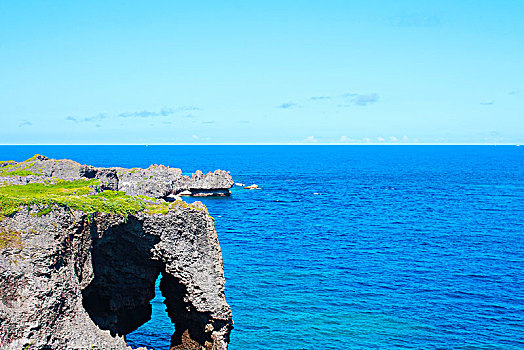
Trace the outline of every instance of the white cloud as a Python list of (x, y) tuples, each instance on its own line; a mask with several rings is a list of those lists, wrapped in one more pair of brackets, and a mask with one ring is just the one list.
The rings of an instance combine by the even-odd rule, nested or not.
[(393, 136), (390, 136), (389, 139), (391, 142), (397, 142), (399, 141), (397, 137)]
[(409, 140), (408, 136), (403, 136), (402, 140), (405, 142), (409, 141)]
[(199, 136), (194, 134), (193, 133), (192, 138), (196, 140), (199, 139)]
[(307, 137), (303, 140), (303, 141), (307, 143), (316, 143), (319, 141), (313, 136), (309, 136)]
[(340, 142), (352, 142), (357, 140), (350, 138), (346, 136), (341, 136), (340, 138)]
[(378, 138), (377, 136), (377, 140), (380, 142), (382, 142), (386, 141), (384, 138), (379, 136)]

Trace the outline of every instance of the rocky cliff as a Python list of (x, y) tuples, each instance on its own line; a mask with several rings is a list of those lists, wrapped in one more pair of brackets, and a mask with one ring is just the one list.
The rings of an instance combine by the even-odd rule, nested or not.
[(226, 171), (218, 170), (204, 174), (198, 170), (190, 177), (182, 173), (181, 169), (168, 167), (161, 165), (151, 165), (148, 169), (135, 168), (129, 169), (117, 167), (109, 168), (99, 168), (88, 165), (83, 165), (74, 161), (66, 159), (59, 160), (51, 159), (41, 155), (37, 155), (23, 162), (6, 161), (0, 162), (0, 183), (17, 184), (23, 184), (43, 181), (50, 178), (72, 181), (82, 178), (90, 179), (95, 178), (101, 180), (101, 189), (123, 191), (129, 195), (143, 195), (158, 198), (166, 198), (170, 196), (179, 194), (185, 191), (189, 192), (194, 196), (230, 196), (230, 189), (234, 183), (232, 178)]
[[(161, 289), (169, 315), (176, 328), (171, 341), (171, 349), (227, 350), (233, 317), (224, 295), (225, 282), (220, 248), (213, 219), (201, 203), (188, 204), (180, 200), (170, 203), (152, 198), (130, 196), (111, 190), (100, 192), (102, 187), (115, 186), (103, 174), (115, 173), (120, 183), (124, 177), (107, 169), (95, 168), (95, 175), (79, 176), (54, 171), (46, 177), (69, 180), (50, 180), (40, 184), (31, 172), (6, 175), (20, 182), (28, 181), (28, 185), (8, 185), (14, 181), (7, 181), (0, 188), (0, 340), (3, 349), (98, 349), (127, 349), (124, 337), (150, 319), (155, 280), (161, 275)], [(203, 187), (196, 176), (192, 181)]]

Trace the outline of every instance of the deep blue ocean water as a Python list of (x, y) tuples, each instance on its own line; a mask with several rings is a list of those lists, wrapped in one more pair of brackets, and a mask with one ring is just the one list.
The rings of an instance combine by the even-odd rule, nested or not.
[[(0, 159), (24, 160), (37, 152), (55, 158), (67, 158), (98, 166), (146, 167), (153, 163), (182, 168), (187, 174), (199, 169), (205, 172), (219, 168), (229, 170), (236, 182), (259, 185), (263, 189), (250, 191), (235, 187), (231, 197), (201, 199), (215, 218), (225, 266), (227, 300), (232, 307), (235, 324), (230, 343), (230, 350), (303, 349), (382, 349), (396, 348), (485, 349), (524, 349), (524, 147), (506, 146), (74, 146), (0, 146)], [(172, 330), (161, 296), (156, 293), (152, 320), (128, 336), (129, 344), (167, 350)]]

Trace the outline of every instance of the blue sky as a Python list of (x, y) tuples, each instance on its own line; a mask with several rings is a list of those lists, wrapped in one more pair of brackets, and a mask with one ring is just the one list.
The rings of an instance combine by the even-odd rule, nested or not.
[(0, 144), (287, 143), (524, 143), (524, 1), (271, 1), (25, 1), (0, 1)]

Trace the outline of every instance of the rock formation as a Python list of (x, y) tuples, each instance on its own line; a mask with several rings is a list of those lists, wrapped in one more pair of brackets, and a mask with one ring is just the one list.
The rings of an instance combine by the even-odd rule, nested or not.
[[(232, 325), (232, 315), (224, 293), (225, 282), (220, 248), (213, 219), (201, 203), (188, 204), (181, 201), (159, 204), (152, 208), (139, 210), (128, 215), (117, 215), (110, 212), (84, 211), (47, 201), (43, 210), (42, 203), (23, 205), (14, 213), (6, 215), (8, 206), (19, 200), (0, 191), (0, 203), (4, 206), (0, 215), (0, 342), (3, 350), (20, 350), (30, 345), (30, 349), (126, 349), (125, 336), (149, 320), (152, 312), (150, 301), (154, 296), (154, 285), (158, 276), (162, 275), (160, 287), (169, 315), (176, 328), (171, 341), (171, 349), (226, 350)], [(78, 170), (79, 177), (98, 178), (110, 188), (115, 188), (115, 173), (119, 184), (128, 178), (118, 174), (119, 169), (103, 169), (80, 166)], [(186, 181), (200, 188), (211, 186), (216, 177), (207, 177), (214, 180), (201, 180), (206, 176), (201, 173)], [(75, 179), (78, 173), (66, 171), (61, 167), (48, 172), (47, 176)], [(147, 189), (153, 193), (164, 194), (167, 189), (152, 187), (130, 187), (129, 192)], [(172, 172), (169, 168), (158, 166), (149, 170), (153, 177)], [(76, 200), (89, 199), (91, 195), (68, 194)], [(156, 213), (153, 209), (161, 206), (166, 211)], [(184, 182), (179, 180), (175, 183), (182, 188)], [(33, 174), (11, 176), (29, 177)], [(134, 199), (124, 195), (125, 201)]]
[(198, 170), (190, 177), (182, 173), (181, 169), (168, 167), (161, 165), (152, 165), (146, 169), (136, 168), (128, 169), (116, 167), (110, 168), (99, 168), (88, 165), (83, 165), (68, 159), (60, 160), (50, 159), (41, 155), (37, 155), (23, 162), (0, 162), (0, 183), (17, 184), (23, 184), (43, 181), (50, 178), (55, 178), (70, 181), (82, 178), (95, 178), (101, 180), (101, 189), (123, 191), (129, 195), (141, 195), (158, 198), (167, 198), (171, 195), (176, 195), (184, 191), (189, 191), (194, 196), (230, 196), (230, 189), (234, 183), (231, 176), (225, 171), (219, 170), (205, 174)]

